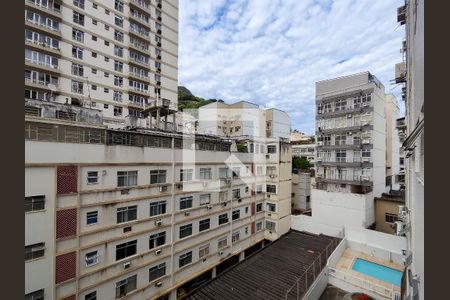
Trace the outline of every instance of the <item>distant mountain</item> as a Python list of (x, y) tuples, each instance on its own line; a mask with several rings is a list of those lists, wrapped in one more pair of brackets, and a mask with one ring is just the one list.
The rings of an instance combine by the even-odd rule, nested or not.
[(185, 87), (183, 86), (179, 86), (178, 89), (178, 109), (182, 111), (182, 110), (187, 109), (195, 109), (213, 102), (224, 102), (223, 100), (219, 99), (206, 99), (193, 95), (191, 91)]

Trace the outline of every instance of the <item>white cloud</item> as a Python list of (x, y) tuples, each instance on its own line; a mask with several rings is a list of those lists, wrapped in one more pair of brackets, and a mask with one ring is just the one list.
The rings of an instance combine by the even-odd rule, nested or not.
[(384, 83), (387, 91), (399, 95), (400, 88), (393, 89), (389, 81), (394, 78), (394, 64), (401, 61), (400, 49), (405, 30), (396, 23), (396, 8), (402, 5), (402, 0), (389, 1), (349, 0), (200, 0), (180, 0), (180, 17), (179, 82), (190, 89), (196, 95), (207, 98), (221, 98), (228, 102), (247, 100), (263, 106), (281, 108), (290, 114), (294, 128), (312, 134), (314, 130), (314, 112), (315, 82), (321, 80), (368, 70)]

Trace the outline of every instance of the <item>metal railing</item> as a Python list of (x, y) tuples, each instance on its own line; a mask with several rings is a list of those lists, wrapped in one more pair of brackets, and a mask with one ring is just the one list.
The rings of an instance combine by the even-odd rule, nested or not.
[(338, 245), (340, 240), (334, 238), (325, 249), (321, 251), (319, 255), (308, 268), (306, 268), (304, 272), (296, 281), (287, 291), (285, 295), (284, 299), (303, 299), (308, 290), (313, 284), (327, 264), (328, 257), (332, 254), (334, 250)]
[(399, 295), (400, 293), (394, 289), (396, 286), (392, 284), (388, 287), (383, 286), (358, 277), (343, 271), (333, 268), (329, 267), (329, 276), (346, 282), (352, 285), (359, 287), (377, 294), (383, 297), (386, 297), (392, 299), (400, 299)]

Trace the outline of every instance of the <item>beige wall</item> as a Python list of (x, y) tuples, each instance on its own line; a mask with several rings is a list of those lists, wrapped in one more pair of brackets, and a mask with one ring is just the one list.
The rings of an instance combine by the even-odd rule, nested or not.
[(401, 205), (397, 202), (381, 200), (377, 199), (375, 202), (375, 214), (376, 230), (386, 233), (395, 234), (395, 229), (391, 228), (391, 223), (387, 223), (385, 220), (385, 214), (388, 213), (397, 215), (398, 213), (398, 206)]

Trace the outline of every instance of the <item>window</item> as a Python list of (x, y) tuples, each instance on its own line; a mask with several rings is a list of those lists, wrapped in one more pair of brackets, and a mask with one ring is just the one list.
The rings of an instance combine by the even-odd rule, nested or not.
[(104, 109), (108, 109), (109, 107), (109, 105), (108, 104), (104, 104)]
[(123, 27), (123, 18), (119, 16), (115, 16), (115, 25), (120, 26), (118, 27)]
[(249, 210), (249, 207), (247, 207), (249, 206), (245, 207), (245, 214), (248, 214)]
[(85, 0), (74, 0), (73, 3), (73, 5), (78, 7), (82, 9), (86, 8), (85, 7)]
[(222, 179), (229, 178), (228, 174), (228, 170), (230, 169), (226, 168), (219, 168), (219, 178)]
[(200, 179), (205, 180), (207, 180), (211, 179), (211, 168), (200, 168)]
[(346, 136), (344, 135), (338, 135), (336, 136), (335, 137), (335, 145), (345, 145), (346, 143)]
[(86, 294), (84, 299), (87, 300), (97, 300), (97, 294), (95, 290), (94, 292), (92, 292), (88, 294)]
[(106, 9), (105, 8), (105, 13), (106, 15), (110, 15), (110, 11)]
[(248, 193), (249, 191), (249, 186), (246, 186), (245, 189), (245, 193)]
[(262, 210), (262, 203), (258, 203), (257, 205), (256, 203), (256, 212), (261, 212)]
[(256, 223), (256, 231), (258, 231), (262, 230), (263, 222), (260, 222)]
[(276, 145), (268, 145), (267, 148), (267, 153), (276, 153)]
[(210, 203), (211, 195), (209, 194), (203, 194), (201, 195), (200, 196), (200, 205), (205, 205)]
[(208, 218), (209, 219), (200, 220), (199, 223), (199, 231), (201, 232), (210, 228), (210, 219)]
[(120, 281), (116, 283), (116, 298), (120, 298), (125, 296), (132, 291), (136, 289), (136, 287), (137, 275), (134, 275), (130, 277)]
[(123, 92), (118, 91), (114, 91), (113, 96), (113, 100), (118, 102), (122, 102), (123, 98)]
[(120, 1), (116, 0), (115, 1), (115, 9), (121, 12), (123, 12), (124, 7), (124, 3)]
[(86, 215), (86, 223), (87, 225), (96, 224), (98, 221), (98, 211), (94, 211), (90, 212), (87, 212)]
[(226, 247), (227, 247), (227, 237), (225, 237), (218, 240), (218, 249), (220, 250)]
[(193, 204), (193, 197), (191, 196), (187, 196), (189, 197), (184, 197), (180, 198), (180, 210), (191, 208)]
[(232, 220), (235, 220), (240, 218), (240, 211), (238, 208), (236, 211), (235, 209), (232, 213)]
[(104, 88), (104, 93), (109, 93), (109, 89), (108, 88)]
[(97, 90), (97, 85), (91, 85), (92, 90)]
[(106, 32), (107, 30), (108, 32), (110, 27), (109, 26), (105, 24), (104, 29), (105, 27)]
[(270, 221), (266, 221), (266, 229), (270, 230), (268, 231), (276, 232), (275, 229), (275, 225), (276, 225), (275, 223)]
[(236, 188), (238, 189), (233, 189), (232, 191), (232, 195), (233, 199), (239, 199), (240, 197), (240, 188)]
[(105, 56), (104, 58), (105, 62), (109, 62), (109, 58)]
[(267, 210), (271, 212), (276, 212), (276, 204), (271, 203), (267, 203)]
[(26, 246), (25, 247), (25, 261), (38, 258), (41, 257), (43, 257), (45, 253), (45, 243), (36, 243), (38, 244), (34, 244)]
[(114, 34), (114, 38), (116, 41), (123, 42), (124, 40), (124, 33), (123, 33), (119, 31), (115, 30)]
[(218, 220), (219, 225), (221, 225), (227, 223), (228, 223), (229, 219), (228, 218), (228, 214), (227, 213), (219, 215)]
[(72, 29), (72, 39), (82, 43), (84, 43), (84, 32), (76, 29)]
[(276, 185), (269, 185), (269, 183), (266, 187), (266, 191), (267, 193), (271, 193), (275, 194), (276, 192)]
[(93, 25), (97, 25), (98, 23), (98, 21), (94, 19), (92, 19), (92, 23)]
[(91, 38), (93, 41), (97, 41), (97, 36), (92, 35)]
[(96, 58), (97, 57), (97, 53), (96, 52), (92, 52), (91, 55), (92, 57)]
[(385, 213), (385, 222), (389, 223), (393, 223), (399, 220), (398, 215), (389, 213)]
[(114, 47), (114, 53), (116, 56), (123, 57), (123, 47), (120, 47), (116, 45)]
[(118, 187), (127, 186), (132, 186), (137, 185), (137, 179), (138, 171), (118, 171), (117, 173), (118, 183)]
[(72, 57), (79, 59), (83, 59), (83, 49), (75, 46), (72, 46)]
[[(123, 72), (123, 63), (119, 61), (116, 61), (115, 59), (114, 63), (114, 67), (115, 71), (122, 72)], [(115, 75), (115, 79), (116, 81), (116, 77), (120, 78), (121, 79), (120, 86), (123, 86), (123, 78), (121, 77), (116, 76)]]
[(180, 268), (186, 265), (191, 263), (192, 261), (192, 251), (190, 251), (184, 254), (180, 255), (179, 260), (179, 266)]
[(240, 232), (238, 231), (239, 232), (234, 232), (232, 235), (232, 243), (234, 243), (238, 241), (239, 241), (240, 237)]
[(180, 172), (180, 181), (191, 181), (193, 178), (193, 169), (181, 169)]
[(117, 224), (131, 221), (137, 219), (137, 206), (135, 205), (136, 206), (132, 206), (117, 208)]
[(199, 249), (199, 258), (201, 259), (205, 257), (209, 254), (209, 250), (210, 248), (208, 243), (207, 245), (201, 246)]
[(134, 240), (132, 241), (120, 244), (116, 246), (116, 261), (120, 260), (122, 259), (133, 255), (136, 254), (137, 246), (137, 240)]
[(151, 249), (164, 245), (166, 241), (166, 232), (161, 232), (157, 234), (150, 235), (149, 242), (149, 249)]
[(109, 41), (104, 41), (105, 46), (109, 46), (110, 45)]
[(91, 251), (93, 252), (86, 253), (85, 257), (86, 267), (89, 267), (95, 265), (99, 263), (99, 255), (97, 250), (95, 251)]
[(277, 171), (276, 173), (276, 166), (267, 166), (266, 169), (266, 174), (269, 175), (276, 175)]
[(335, 102), (335, 111), (341, 111), (346, 109), (347, 101), (348, 100), (340, 100)]
[(109, 73), (105, 72), (104, 71), (104, 76), (105, 78), (109, 78)]
[(76, 81), (72, 80), (72, 86), (71, 91), (74, 93), (83, 94), (83, 82)]
[(80, 76), (84, 76), (84, 70), (83, 65), (72, 63), (71, 70), (73, 75)]
[(98, 5), (94, 3), (92, 4), (94, 9), (97, 9), (98, 7)]
[(114, 115), (115, 117), (119, 117), (122, 116), (122, 107), (118, 106), (114, 106)]
[(226, 191), (220, 191), (219, 194), (219, 202), (227, 202), (228, 200), (228, 192)]
[(150, 173), (150, 184), (165, 183), (166, 181), (167, 170), (151, 170)]
[(240, 168), (238, 167), (232, 169), (232, 174), (233, 178), (239, 178), (240, 174)]
[(166, 263), (162, 263), (160, 264), (159, 264), (150, 268), (149, 271), (149, 282), (153, 281), (165, 275), (166, 273)]
[(371, 156), (371, 150), (369, 149), (362, 149), (362, 157), (370, 158)]
[(257, 194), (262, 193), (262, 185), (257, 185), (256, 188), (256, 192), (259, 193)]
[(166, 213), (166, 201), (160, 201), (156, 202), (150, 203), (150, 216), (154, 216), (161, 215)]
[(25, 197), (25, 212), (35, 211), (44, 210), (45, 208), (45, 196), (41, 195), (37, 196), (35, 196)]
[(40, 290), (35, 291), (25, 295), (25, 300), (44, 300), (44, 289), (40, 289)]
[(188, 236), (192, 235), (192, 224), (188, 224), (186, 225), (180, 226), (179, 231), (179, 238), (181, 239)]
[(336, 150), (336, 162), (346, 162), (346, 150)]
[(85, 17), (84, 15), (74, 11), (73, 14), (73, 22), (78, 24), (84, 26), (84, 17)]

